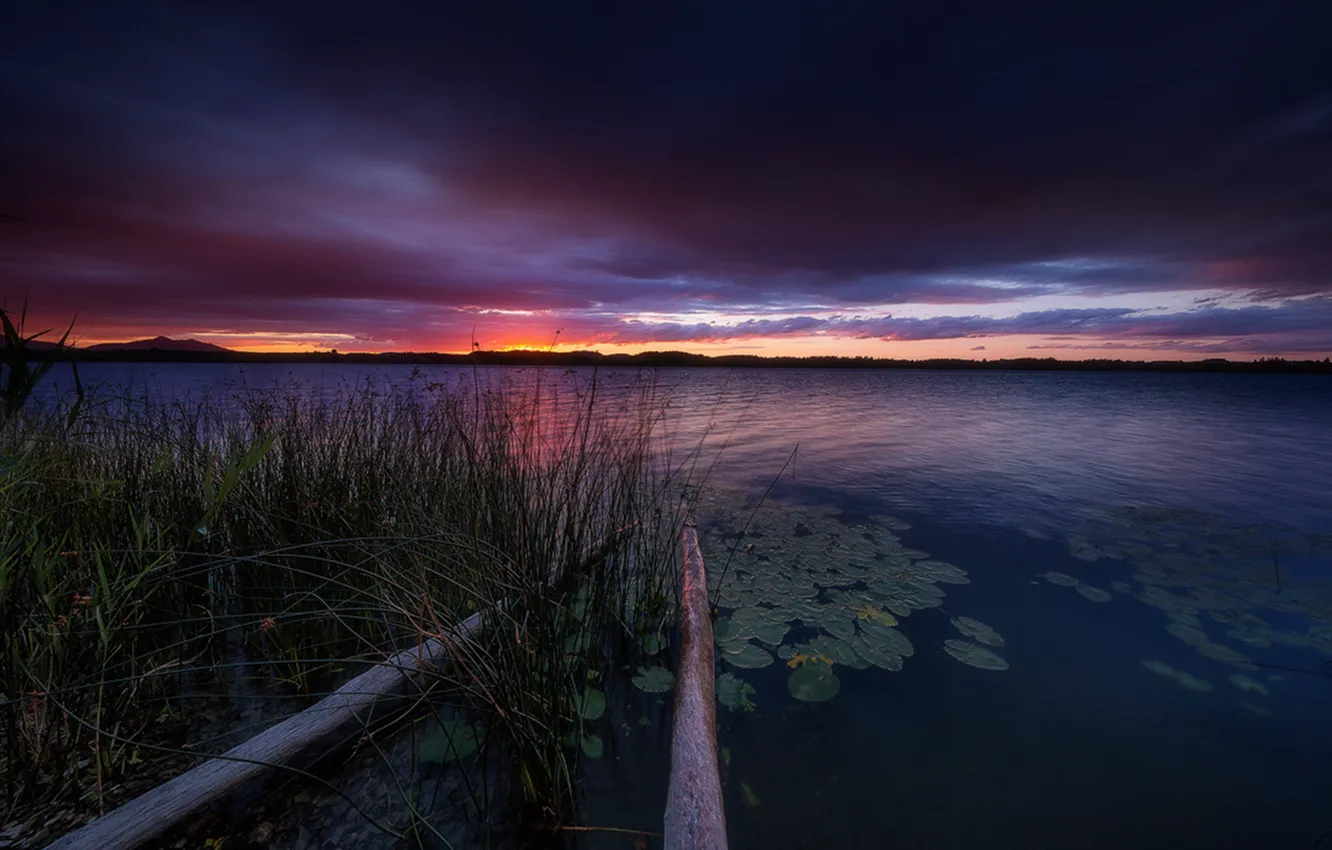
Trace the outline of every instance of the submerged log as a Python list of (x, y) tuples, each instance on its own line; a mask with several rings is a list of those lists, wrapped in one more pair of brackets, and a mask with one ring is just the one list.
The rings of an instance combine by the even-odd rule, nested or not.
[(714, 647), (706, 574), (695, 527), (687, 526), (682, 535), (683, 563), (680, 622), (681, 626), (681, 648), (677, 674), (671, 753), (671, 768), (664, 825), (665, 850), (726, 850), (727, 842), (717, 755)]

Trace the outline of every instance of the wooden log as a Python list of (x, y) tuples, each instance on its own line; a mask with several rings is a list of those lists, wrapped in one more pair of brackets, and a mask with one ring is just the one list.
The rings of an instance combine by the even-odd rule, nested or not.
[[(275, 769), (311, 760), (309, 756), (356, 737), (375, 720), (374, 710), (382, 700), (402, 696), (418, 689), (420, 672), (447, 670), (452, 658), (451, 646), (471, 640), (484, 624), (483, 612), (477, 612), (458, 625), (453, 634), (427, 639), (418, 646), (400, 652), (353, 679), (312, 706), (262, 732), (242, 744), (187, 771), (48, 845), (48, 850), (131, 850), (168, 832), (180, 822), (242, 788), (267, 776)], [(562, 580), (582, 573), (616, 549), (637, 523), (612, 533), (565, 577), (552, 573), (551, 586), (559, 586)]]
[(677, 673), (671, 756), (671, 769), (664, 823), (664, 850), (727, 850), (727, 839), (717, 757), (714, 646), (705, 567), (694, 526), (687, 526), (682, 533), (683, 567), (681, 598), (681, 650)]
[(375, 704), (383, 698), (403, 695), (418, 686), (418, 671), (445, 669), (451, 660), (450, 642), (470, 640), (483, 625), (480, 611), (459, 625), (449, 641), (433, 638), (416, 647), (404, 650), (350, 681), (314, 705), (252, 737), (244, 743), (162, 784), (49, 845), (49, 850), (129, 850), (158, 837), (187, 818), (251, 781), (258, 780), (276, 766), (293, 764), (313, 746), (326, 747), (330, 741), (347, 740), (372, 723)]

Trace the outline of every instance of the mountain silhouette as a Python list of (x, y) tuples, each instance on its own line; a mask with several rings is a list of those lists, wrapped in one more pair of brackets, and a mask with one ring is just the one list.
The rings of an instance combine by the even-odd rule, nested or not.
[(151, 338), (124, 342), (95, 344), (87, 347), (86, 351), (148, 351), (152, 350), (167, 351), (198, 352), (229, 352), (228, 348), (192, 339), (174, 339), (163, 335)]

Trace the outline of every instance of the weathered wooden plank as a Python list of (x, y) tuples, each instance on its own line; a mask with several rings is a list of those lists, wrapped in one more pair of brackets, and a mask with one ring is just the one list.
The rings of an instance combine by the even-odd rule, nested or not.
[[(162, 835), (193, 814), (280, 767), (293, 765), (314, 750), (324, 750), (359, 733), (374, 720), (373, 711), (381, 700), (402, 696), (417, 687), (420, 673), (446, 671), (453, 657), (449, 646), (471, 640), (484, 624), (483, 612), (478, 612), (456, 626), (453, 634), (425, 640), (420, 645), (398, 653), (355, 678), (314, 705), (256, 735), (244, 743), (191, 769), (48, 845), (49, 850), (130, 850)], [(557, 588), (563, 579), (581, 574), (616, 549), (637, 523), (613, 532), (565, 577), (553, 571), (550, 584)]]
[(727, 839), (717, 757), (714, 646), (705, 568), (695, 528), (687, 525), (682, 534), (683, 564), (681, 599), (681, 649), (677, 672), (671, 755), (671, 770), (664, 824), (664, 845), (666, 850), (727, 850)]
[(314, 705), (256, 735), (244, 743), (164, 783), (49, 845), (50, 850), (129, 850), (158, 837), (193, 814), (278, 766), (294, 763), (308, 748), (356, 735), (370, 723), (376, 703), (383, 698), (403, 695), (417, 686), (416, 677), (420, 671), (446, 669), (450, 661), (449, 641), (470, 641), (483, 624), (480, 611), (459, 625), (447, 642), (436, 637), (401, 652), (350, 681)]

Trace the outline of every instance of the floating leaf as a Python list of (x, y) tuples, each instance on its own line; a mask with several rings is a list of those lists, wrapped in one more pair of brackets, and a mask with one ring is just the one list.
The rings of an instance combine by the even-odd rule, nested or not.
[(640, 690), (649, 693), (662, 693), (671, 690), (674, 684), (674, 677), (670, 670), (660, 667), (653, 667), (649, 668), (639, 667), (639, 675), (631, 678), (631, 683)]
[(761, 804), (759, 798), (747, 782), (741, 782), (740, 789), (742, 799), (746, 807), (751, 809), (758, 808)]
[(735, 667), (747, 669), (756, 669), (766, 667), (773, 663), (773, 656), (767, 651), (752, 643), (744, 643), (738, 652), (728, 651), (722, 654), (724, 660)]
[(606, 707), (606, 701), (601, 691), (593, 688), (586, 688), (579, 705), (579, 713), (583, 719), (591, 721), (599, 719), (604, 715)]
[(844, 617), (830, 617), (820, 619), (820, 626), (831, 635), (843, 641), (852, 639), (856, 633), (854, 620)]
[(1111, 601), (1113, 597), (1109, 592), (1099, 588), (1080, 583), (1075, 587), (1078, 593), (1086, 598), (1096, 602), (1107, 602)]
[(914, 648), (909, 639), (898, 630), (885, 626), (875, 621), (860, 621), (857, 626), (866, 643), (875, 646), (882, 646), (901, 656), (908, 657), (914, 655)]
[(763, 643), (774, 646), (779, 645), (789, 630), (789, 624), (782, 622), (764, 622), (751, 627), (751, 636)]
[(1008, 669), (1009, 665), (1003, 658), (989, 649), (978, 644), (958, 639), (945, 640), (945, 649), (950, 656), (959, 661), (970, 666), (985, 670), (1000, 671)]
[(659, 632), (652, 632), (644, 637), (641, 643), (643, 651), (646, 655), (656, 655), (661, 651), (665, 644), (663, 637)]
[(603, 753), (603, 743), (599, 736), (595, 735), (587, 735), (582, 737), (581, 742), (581, 748), (584, 755), (591, 759), (599, 759)]
[(1165, 627), (1168, 633), (1191, 646), (1198, 647), (1210, 643), (1209, 637), (1202, 629), (1180, 622), (1172, 622)]
[(904, 664), (902, 655), (896, 652), (883, 642), (869, 643), (864, 635), (860, 633), (853, 641), (849, 642), (849, 648), (866, 663), (881, 669), (893, 672), (901, 672)]
[(713, 626), (714, 638), (719, 642), (731, 640), (740, 634), (740, 630), (730, 618), (722, 617), (717, 619)]
[(811, 662), (799, 665), (793, 670), (788, 679), (788, 690), (794, 698), (808, 702), (820, 702), (828, 700), (836, 696), (840, 689), (840, 681), (833, 672), (830, 664), (811, 660)]
[(1252, 671), (1258, 669), (1249, 657), (1225, 645), (1209, 642), (1194, 648), (1200, 655), (1242, 669)]
[(952, 620), (952, 624), (960, 633), (981, 643), (1001, 648), (1004, 644), (1004, 638), (991, 627), (977, 620), (966, 617), (959, 617)]
[(969, 584), (970, 580), (965, 571), (954, 565), (940, 560), (922, 560), (915, 563), (912, 568), (919, 577), (932, 581), (953, 584)]
[(753, 686), (730, 673), (726, 672), (717, 678), (716, 691), (719, 702), (727, 708), (733, 710), (754, 711), (757, 706), (748, 698), (756, 693)]
[(1163, 662), (1155, 660), (1143, 660), (1143, 665), (1154, 673), (1171, 678), (1186, 688), (1199, 692), (1209, 692), (1213, 690), (1213, 686), (1208, 682), (1173, 668)]
[(479, 739), (476, 728), (470, 723), (456, 719), (447, 721), (432, 729), (421, 741), (419, 748), (419, 757), (422, 762), (430, 764), (443, 764), (448, 761), (464, 759), (476, 752), (479, 746)]
[(1268, 696), (1269, 692), (1265, 685), (1239, 673), (1234, 673), (1229, 678), (1230, 682), (1237, 688), (1243, 691), (1249, 691), (1261, 694), (1263, 696)]
[(883, 611), (872, 606), (866, 605), (856, 610), (855, 614), (858, 619), (868, 621), (874, 621), (888, 627), (898, 626), (898, 620), (891, 614)]
[(773, 623), (784, 622), (773, 609), (755, 605), (750, 607), (737, 609), (731, 615), (731, 620), (735, 627), (743, 632), (751, 635), (755, 628)]

